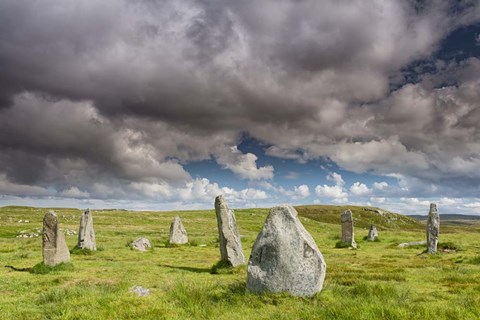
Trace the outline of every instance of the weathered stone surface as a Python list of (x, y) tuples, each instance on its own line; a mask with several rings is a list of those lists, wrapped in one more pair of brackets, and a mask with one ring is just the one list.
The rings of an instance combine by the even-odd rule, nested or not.
[(78, 240), (77, 247), (82, 249), (86, 249), (96, 251), (96, 243), (94, 230), (93, 225), (93, 218), (90, 209), (88, 209), (81, 215), (80, 225), (78, 235)]
[(229, 209), (222, 195), (218, 195), (215, 200), (215, 208), (218, 226), (221, 260), (229, 263), (235, 267), (244, 264), (245, 260), (235, 217), (233, 210)]
[(399, 244), (398, 247), (403, 248), (409, 247), (412, 246), (425, 245), (426, 243), (427, 242), (423, 240), (421, 241), (416, 241), (412, 242), (404, 243)]
[(252, 249), (248, 265), (247, 280), (247, 290), (258, 293), (267, 292), (287, 292), (296, 296), (310, 296), (321, 291), (326, 273), (326, 263), (314, 240), (302, 225), (294, 208), (288, 205), (283, 205), (272, 208), (259, 235)]
[(129, 290), (129, 292), (136, 293), (137, 295), (142, 297), (147, 296), (150, 294), (150, 290), (141, 286), (135, 285), (137, 286), (132, 286)]
[(188, 243), (188, 238), (187, 233), (183, 225), (179, 216), (176, 216), (172, 222), (170, 228), (170, 234), (169, 243), (172, 244), (184, 244)]
[(138, 238), (132, 242), (130, 246), (134, 249), (138, 250), (142, 252), (143, 252), (151, 248), (151, 244), (149, 240), (145, 238), (141, 237), (143, 238)]
[(378, 232), (375, 226), (376, 225), (371, 224), (367, 238), (367, 241), (376, 241), (374, 240), (378, 239)]
[(341, 214), (342, 232), (342, 242), (348, 244), (354, 248), (358, 247), (354, 239), (354, 235), (353, 216), (351, 210), (348, 209)]
[(437, 251), (438, 240), (439, 232), (440, 220), (436, 205), (437, 204), (431, 203), (427, 221), (426, 231), (427, 251), (429, 253), (436, 253)]
[(43, 261), (45, 265), (53, 266), (57, 265), (61, 263), (65, 263), (70, 261), (70, 253), (66, 243), (65, 236), (59, 229), (57, 216), (55, 212), (50, 211), (44, 216), (43, 223), (43, 241), (42, 245)]

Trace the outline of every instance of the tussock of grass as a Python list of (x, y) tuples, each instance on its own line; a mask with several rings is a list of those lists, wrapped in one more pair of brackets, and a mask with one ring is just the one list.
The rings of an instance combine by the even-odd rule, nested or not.
[(448, 250), (453, 251), (462, 251), (463, 249), (459, 246), (456, 244), (452, 242), (441, 242), (439, 243), (438, 244), (438, 250), (444, 251)]
[(210, 272), (212, 274), (230, 274), (234, 273), (235, 269), (230, 263), (226, 261), (220, 260), (211, 267)]
[(47, 274), (52, 272), (67, 271), (73, 271), (74, 269), (73, 264), (71, 263), (61, 263), (55, 266), (50, 266), (46, 265), (42, 262), (41, 262), (37, 264), (30, 270), (30, 273), (35, 274)]
[[(338, 241), (337, 243), (336, 241), (335, 248), (349, 248), (356, 249), (352, 247), (351, 244), (340, 241)], [(358, 250), (359, 246), (357, 243), (357, 248)]]
[(76, 246), (74, 248), (70, 250), (70, 253), (73, 255), (91, 255), (95, 254), (95, 251), (83, 248), (80, 248)]
[(476, 265), (480, 265), (480, 256), (475, 256), (477, 257), (474, 257), (468, 260), (469, 263), (472, 264)]

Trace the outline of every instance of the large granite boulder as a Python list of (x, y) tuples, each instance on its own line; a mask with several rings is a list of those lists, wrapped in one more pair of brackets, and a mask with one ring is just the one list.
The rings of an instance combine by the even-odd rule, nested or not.
[(77, 247), (82, 249), (86, 249), (96, 251), (96, 245), (95, 234), (93, 226), (93, 218), (90, 209), (87, 209), (82, 215), (81, 217), (79, 230)]
[(378, 239), (378, 232), (375, 226), (376, 225), (371, 224), (367, 238), (367, 241), (374, 241)]
[(215, 200), (215, 208), (218, 226), (221, 260), (230, 264), (234, 267), (244, 264), (245, 260), (235, 217), (233, 210), (229, 209), (222, 195), (218, 195)]
[(438, 211), (435, 203), (431, 203), (427, 221), (426, 231), (427, 251), (429, 253), (436, 253), (437, 251), (438, 239), (439, 233), (440, 219)]
[(257, 293), (270, 292), (287, 292), (296, 296), (310, 296), (321, 291), (326, 273), (326, 263), (314, 240), (302, 225), (294, 208), (288, 205), (283, 205), (272, 208), (259, 235), (252, 249), (248, 265), (247, 280), (247, 290)]
[(187, 233), (183, 225), (179, 216), (176, 216), (172, 222), (170, 228), (170, 232), (169, 243), (172, 244), (184, 244), (188, 243), (188, 238)]
[(56, 213), (54, 211), (50, 211), (44, 216), (43, 223), (43, 239), (42, 246), (43, 260), (44, 264), (49, 266), (53, 266), (57, 265), (61, 263), (65, 263), (70, 261), (70, 253), (66, 243), (65, 236), (59, 229), (58, 221)]
[(351, 210), (348, 209), (341, 214), (342, 232), (342, 242), (347, 244), (354, 248), (357, 248), (357, 245), (354, 239), (354, 235), (353, 216)]

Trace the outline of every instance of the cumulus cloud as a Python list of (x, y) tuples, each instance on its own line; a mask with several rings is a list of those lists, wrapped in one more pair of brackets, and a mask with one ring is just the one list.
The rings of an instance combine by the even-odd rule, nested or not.
[(317, 185), (315, 188), (315, 194), (319, 197), (324, 197), (331, 198), (333, 202), (344, 203), (348, 201), (348, 195), (344, 187), (345, 182), (340, 174), (334, 172), (328, 174), (326, 178), (327, 180), (335, 182), (335, 186), (321, 185)]
[(336, 186), (321, 185), (317, 185), (315, 188), (315, 192), (318, 197), (325, 197), (330, 198), (335, 202), (344, 203), (348, 201), (348, 195), (341, 186), (336, 185)]
[(244, 154), (240, 152), (236, 146), (228, 148), (222, 148), (215, 153), (216, 161), (224, 168), (230, 170), (242, 179), (256, 180), (265, 179), (272, 179), (274, 175), (274, 170), (273, 166), (269, 165), (258, 168), (256, 162), (258, 158), (255, 154), (249, 153)]
[(333, 172), (331, 173), (329, 173), (326, 178), (328, 181), (332, 181), (334, 182), (336, 186), (344, 186), (345, 184), (345, 183), (341, 175), (337, 173)]
[(372, 190), (369, 188), (364, 184), (359, 182), (355, 182), (350, 188), (350, 192), (355, 196), (359, 196), (361, 197), (366, 196), (372, 193)]
[(58, 195), (63, 197), (70, 198), (87, 198), (91, 195), (87, 192), (83, 191), (80, 190), (76, 187), (73, 186), (69, 188), (58, 193)]
[[(416, 83), (407, 83), (404, 70), (420, 59), (431, 59), (444, 39), (454, 29), (480, 22), (480, 4), (468, 1), (433, 1), (420, 4), (416, 1), (334, 1), (225, 1), (221, 2), (189, 1), (84, 1), (80, 7), (75, 1), (48, 1), (4, 0), (0, 12), (0, 151), (0, 174), (4, 175), (3, 194), (19, 194), (20, 186), (32, 186), (24, 194), (42, 193), (44, 189), (64, 190), (63, 196), (88, 195), (93, 198), (171, 196), (172, 188), (185, 191), (184, 201), (192, 194), (202, 198), (204, 186), (184, 169), (187, 163), (213, 159), (221, 167), (248, 181), (275, 179), (272, 165), (259, 166), (258, 154), (240, 152), (237, 147), (245, 133), (264, 143), (268, 155), (304, 163), (311, 160), (328, 159), (349, 171), (401, 176), (412, 194), (417, 189), (422, 196), (434, 193), (456, 198), (461, 191), (468, 196), (478, 195), (480, 180), (479, 82), (480, 60), (474, 57), (460, 62), (438, 61), (435, 72), (420, 74)], [(332, 175), (333, 186), (316, 186), (321, 194), (337, 194), (336, 199), (346, 199), (345, 185)], [(263, 193), (247, 192), (236, 197), (263, 197)]]

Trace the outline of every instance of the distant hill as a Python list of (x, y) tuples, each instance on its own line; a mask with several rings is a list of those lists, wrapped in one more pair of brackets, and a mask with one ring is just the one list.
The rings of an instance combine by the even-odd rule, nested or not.
[[(480, 216), (474, 215), (454, 214), (440, 214), (440, 221), (465, 221), (465, 220), (469, 221), (474, 220), (480, 220)], [(407, 216), (416, 219), (420, 221), (423, 221), (427, 220), (428, 215), (409, 215)]]
[(338, 224), (340, 223), (340, 213), (348, 209), (352, 211), (355, 226), (368, 228), (370, 224), (374, 224), (378, 228), (405, 229), (417, 229), (423, 226), (419, 221), (411, 217), (391, 212), (375, 207), (349, 206), (317, 205), (309, 205), (305, 206), (295, 206), (300, 216), (306, 217), (320, 222)]

